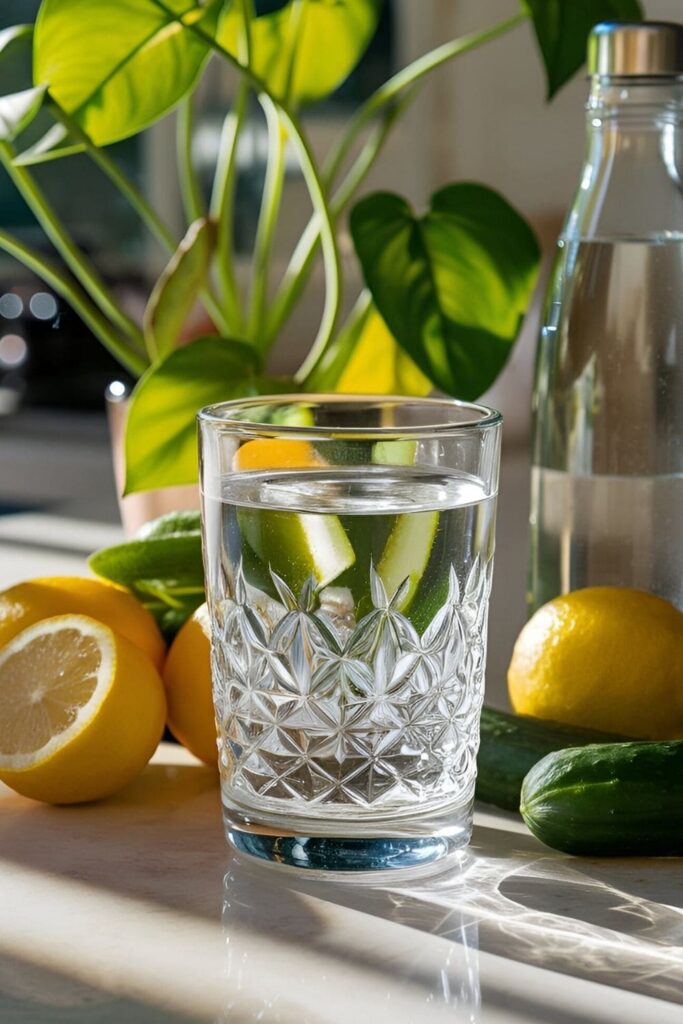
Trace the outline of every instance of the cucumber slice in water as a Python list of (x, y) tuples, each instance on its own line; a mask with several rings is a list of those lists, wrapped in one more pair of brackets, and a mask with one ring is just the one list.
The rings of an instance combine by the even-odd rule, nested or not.
[(417, 443), (411, 441), (394, 440), (390, 441), (379, 441), (374, 444), (372, 452), (372, 462), (377, 465), (394, 466), (408, 466), (414, 464), (417, 451)]
[(407, 611), (417, 591), (423, 575), (427, 567), (437, 531), (439, 520), (439, 511), (413, 512), (398, 515), (377, 567), (377, 571), (390, 598), (394, 595), (405, 579), (409, 578), (409, 587), (398, 608), (399, 611)]
[(262, 563), (280, 576), (297, 596), (308, 577), (313, 576), (321, 588), (330, 584), (355, 562), (355, 553), (338, 516), (244, 507), (237, 512), (242, 537)]

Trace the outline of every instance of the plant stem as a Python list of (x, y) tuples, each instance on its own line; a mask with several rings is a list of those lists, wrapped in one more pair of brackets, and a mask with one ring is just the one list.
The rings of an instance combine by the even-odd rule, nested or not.
[[(301, 295), (309, 278), (319, 242), (319, 221), (315, 214), (309, 221), (296, 246), (272, 304), (265, 331), (267, 346), (276, 337)], [(361, 152), (331, 201), (330, 208), (335, 219), (339, 218), (371, 169), (386, 140), (394, 123), (417, 93), (412, 89), (404, 98), (386, 113), (366, 142)]]
[(36, 274), (71, 306), (102, 343), (121, 364), (135, 376), (139, 376), (147, 367), (147, 361), (131, 348), (124, 339), (120, 337), (110, 323), (90, 300), (85, 292), (65, 275), (52, 262), (5, 231), (0, 230), (0, 248), (18, 260)]
[(244, 65), (210, 35), (197, 24), (185, 24), (180, 16), (167, 7), (161, 0), (151, 0), (157, 7), (207, 43), (229, 63), (246, 77), (255, 91), (269, 98), (279, 110), (281, 119), (291, 141), (297, 152), (301, 169), (314, 207), (320, 219), (320, 231), (325, 270), (325, 303), (319, 329), (310, 354), (317, 358), (320, 352), (324, 351), (335, 330), (341, 301), (341, 266), (333, 219), (323, 182), (310, 146), (296, 116), (283, 101), (274, 97), (265, 82), (248, 67)]
[(237, 327), (234, 321), (227, 317), (219, 301), (207, 285), (200, 292), (200, 299), (213, 324), (223, 336), (230, 336)]
[[(247, 116), (250, 90), (247, 82), (241, 77), (233, 110), (226, 116), (223, 126), (211, 200), (211, 214), (217, 220), (218, 228), (217, 244), (218, 270), (223, 300), (228, 308), (228, 314), (236, 326), (238, 333), (243, 333), (243, 318), (240, 293), (234, 266), (234, 211), (237, 175), (238, 142)], [(238, 41), (238, 53), (240, 61), (248, 66), (251, 60), (251, 18), (253, 14), (253, 0), (237, 0), (241, 15), (241, 29)]]
[(242, 328), (242, 316), (240, 296), (235, 273), (233, 255), (234, 231), (234, 208), (237, 171), (237, 153), (238, 141), (245, 121), (248, 105), (249, 89), (245, 82), (240, 82), (234, 108), (229, 112), (224, 121), (211, 201), (211, 214), (217, 223), (217, 263), (222, 296), (228, 320), (235, 324), (239, 333)]
[[(106, 151), (97, 146), (72, 118), (54, 100), (50, 99), (49, 105), (56, 119), (61, 122), (71, 135), (83, 144), (87, 153), (108, 178), (127, 200), (150, 231), (170, 254), (174, 253), (178, 245), (178, 241), (131, 179), (126, 175)], [(202, 301), (217, 328), (225, 333), (228, 329), (224, 315), (214, 296), (206, 287), (202, 292)]]
[(284, 90), (284, 100), (286, 105), (292, 104), (294, 80), (296, 69), (297, 48), (302, 34), (306, 7), (304, 0), (291, 0), (288, 28), (290, 42)]
[[(188, 223), (192, 223), (199, 218), (206, 216), (206, 212), (201, 191), (192, 159), (193, 112), (191, 96), (189, 96), (182, 100), (177, 113), (177, 132), (176, 137), (179, 180), (183, 205)], [(182, 24), (182, 19), (177, 19)]]
[[(266, 317), (269, 286), (269, 269), (283, 191), (286, 168), (286, 150), (287, 136), (279, 117), (277, 108), (271, 99), (263, 103), (268, 128), (269, 156), (255, 243), (252, 277), (253, 283), (251, 308), (249, 322), (249, 333), (258, 349), (264, 353), (267, 349), (269, 340), (263, 330)], [(288, 23), (289, 49), (284, 90), (284, 105), (291, 105), (296, 65), (297, 48), (304, 22), (305, 4), (302, 0), (292, 0)]]
[(373, 309), (372, 297), (369, 291), (363, 290), (343, 327), (325, 351), (320, 353), (315, 363), (310, 364), (305, 360), (295, 377), (305, 391), (329, 391), (335, 388), (361, 335)]
[(251, 21), (254, 16), (254, 0), (236, 0), (241, 14), (241, 30), (240, 37), (238, 41), (238, 55), (240, 63), (248, 67), (251, 65), (252, 50)]
[[(342, 214), (376, 161), (393, 126), (408, 104), (416, 97), (418, 85), (427, 74), (460, 54), (477, 47), (511, 30), (528, 19), (528, 15), (521, 13), (491, 28), (450, 42), (422, 56), (397, 73), (375, 92), (357, 112), (347, 129), (330, 152), (323, 168), (322, 179), (327, 188), (333, 183), (359, 135), (370, 120), (384, 109), (383, 119), (367, 141), (332, 199), (331, 209), (336, 219)], [(306, 227), (296, 247), (274, 299), (265, 332), (267, 345), (276, 337), (299, 299), (309, 278), (319, 240), (319, 229), (317, 217), (313, 216)]]
[(270, 261), (284, 185), (286, 149), (286, 133), (280, 120), (277, 109), (269, 99), (265, 97), (263, 104), (268, 128), (269, 156), (254, 248), (251, 305), (247, 331), (257, 348), (263, 351), (265, 347), (262, 329), (267, 305)]
[(279, 110), (289, 129), (288, 133), (298, 152), (300, 166), (314, 207), (320, 220), (320, 234), (324, 260), (325, 276), (325, 303), (318, 332), (309, 353), (310, 362), (314, 363), (333, 337), (340, 309), (342, 290), (342, 271), (333, 215), (326, 194), (325, 188), (319, 173), (310, 147), (296, 119), (285, 107), (281, 106)]
[(15, 165), (13, 161), (14, 153), (10, 144), (2, 140), (0, 144), (0, 161), (48, 237), (81, 284), (104, 314), (123, 331), (125, 335), (138, 345), (143, 345), (143, 336), (140, 328), (117, 304), (104, 282), (70, 237), (64, 226), (30, 173), (25, 167)]

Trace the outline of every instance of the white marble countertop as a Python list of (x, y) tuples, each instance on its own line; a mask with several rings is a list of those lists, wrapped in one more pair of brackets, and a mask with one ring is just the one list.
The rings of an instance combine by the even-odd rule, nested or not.
[[(0, 786), (0, 1024), (247, 1024), (433, 1024), (665, 1024), (683, 1021), (683, 860), (587, 860), (554, 854), (531, 837), (516, 816), (480, 807), (470, 854), (461, 869), (442, 878), (408, 884), (320, 883), (305, 875), (246, 863), (231, 855), (223, 837), (216, 775), (179, 748), (163, 745), (142, 776), (115, 799), (89, 806), (57, 809), (33, 803)], [(84, 553), (119, 538), (118, 529), (39, 515), (0, 516), (0, 586), (37, 574), (84, 571)], [(522, 515), (501, 516), (497, 558), (499, 579), (517, 578), (524, 559)], [(502, 664), (523, 611), (502, 588), (492, 610), (493, 664)], [(524, 479), (513, 473), (506, 486), (521, 495)]]
[(231, 855), (223, 837), (216, 774), (178, 748), (163, 745), (142, 776), (115, 799), (89, 806), (57, 809), (33, 803), (0, 786), (0, 1020), (5, 1024), (186, 1024), (190, 1022), (289, 1024), (465, 1024), (667, 1024), (683, 1020), (683, 865), (680, 860), (587, 860), (556, 855), (531, 838), (512, 815), (479, 810), (472, 847), (462, 868), (430, 881), (370, 886), (346, 880), (339, 883), (318, 882), (303, 874), (244, 862)]

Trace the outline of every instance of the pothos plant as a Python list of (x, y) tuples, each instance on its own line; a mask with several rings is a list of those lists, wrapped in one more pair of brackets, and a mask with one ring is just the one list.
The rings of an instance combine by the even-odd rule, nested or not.
[[(287, 0), (265, 14), (253, 0), (43, 0), (35, 22), (0, 32), (0, 65), (29, 54), (32, 80), (26, 89), (0, 96), (0, 160), (60, 258), (54, 263), (2, 229), (0, 247), (28, 266), (71, 305), (95, 335), (138, 380), (127, 419), (127, 492), (191, 482), (196, 479), (195, 413), (201, 406), (228, 398), (282, 390), (344, 390), (350, 366), (371, 364), (397, 392), (424, 393), (434, 387), (468, 400), (488, 389), (509, 356), (535, 281), (540, 254), (532, 229), (502, 196), (477, 183), (450, 184), (436, 192), (425, 213), (417, 213), (403, 197), (383, 192), (355, 198), (404, 112), (418, 98), (422, 83), (439, 67), (531, 21), (552, 96), (583, 63), (587, 34), (596, 21), (641, 17), (638, 0), (520, 0), (517, 13), (490, 28), (444, 43), (396, 72), (354, 112), (321, 162), (313, 154), (301, 113), (336, 90), (361, 59), (376, 30), (383, 0)], [(37, 181), (32, 165), (85, 152), (117, 187), (170, 257), (152, 289), (142, 322), (136, 322), (121, 306), (89, 258), (80, 250)], [(185, 237), (177, 238), (107, 150), (110, 144), (144, 131), (177, 106), (177, 161), (187, 223)], [(248, 290), (238, 284), (234, 243), (237, 149), (253, 96), (263, 109), (268, 135), (268, 157)], [(224, 121), (210, 200), (205, 203), (192, 159), (193, 95), (211, 58), (223, 61), (238, 73), (237, 93)], [(317, 257), (323, 260), (325, 288), (320, 327), (302, 364), (288, 383), (266, 377), (268, 356), (300, 300)], [(311, 215), (280, 281), (273, 283), (269, 267), (283, 194), (286, 148), (294, 151), (310, 196)], [(344, 286), (338, 241), (347, 219), (365, 285), (347, 318), (341, 321)], [(183, 327), (194, 304), (201, 301), (217, 333), (180, 343)]]

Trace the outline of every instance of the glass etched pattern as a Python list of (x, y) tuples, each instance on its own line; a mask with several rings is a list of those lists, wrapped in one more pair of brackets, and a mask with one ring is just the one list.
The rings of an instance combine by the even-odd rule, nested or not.
[(391, 595), (376, 571), (370, 566), (371, 610), (356, 622), (352, 610), (341, 606), (334, 588), (319, 590), (312, 576), (297, 594), (275, 572), (270, 572), (279, 600), (268, 597), (247, 584), (241, 564), (236, 569), (232, 594), (213, 607), (213, 672), (224, 794), (243, 804), (295, 809), (298, 814), (334, 813), (347, 817), (420, 806), (420, 810), (468, 801), (473, 794), (485, 665), (486, 624), (492, 560), (476, 557), (463, 584), (451, 565), (447, 596), (421, 635), (400, 608), (410, 582), (406, 579)]

